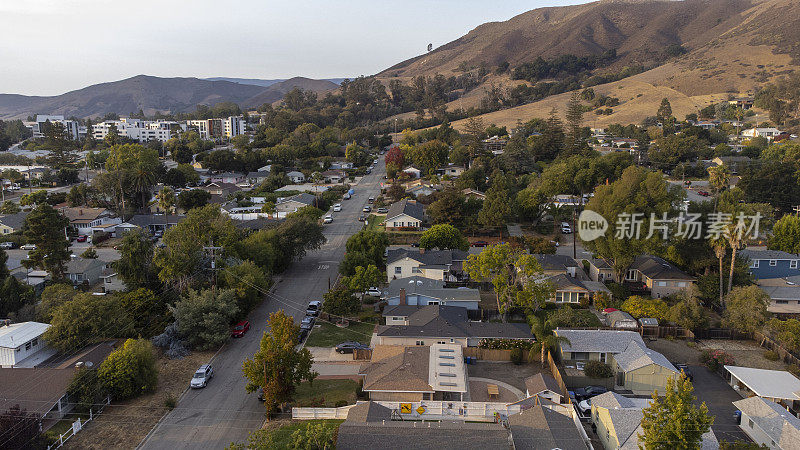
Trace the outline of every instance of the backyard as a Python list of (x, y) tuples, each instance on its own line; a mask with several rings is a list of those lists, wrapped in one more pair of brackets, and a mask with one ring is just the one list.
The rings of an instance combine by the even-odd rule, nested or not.
[(352, 380), (345, 379), (343, 380), (314, 380), (313, 383), (305, 382), (301, 383), (297, 388), (294, 397), (295, 401), (295, 405), (300, 406), (330, 407), (342, 406), (356, 403), (357, 398), (356, 393), (360, 384)]

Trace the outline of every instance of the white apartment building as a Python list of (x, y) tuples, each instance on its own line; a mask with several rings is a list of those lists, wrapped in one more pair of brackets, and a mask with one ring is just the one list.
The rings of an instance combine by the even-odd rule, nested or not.
[(46, 127), (45, 122), (55, 123), (59, 123), (63, 125), (66, 133), (70, 139), (77, 140), (85, 136), (86, 132), (86, 128), (80, 125), (77, 121), (65, 119), (63, 115), (37, 115), (35, 122), (25, 122), (24, 125), (31, 130), (34, 138), (40, 138), (44, 137), (44, 132)]
[(186, 125), (173, 121), (146, 121), (138, 119), (128, 118), (122, 118), (118, 120), (111, 120), (93, 125), (92, 133), (94, 138), (98, 140), (104, 139), (108, 134), (112, 127), (116, 127), (117, 131), (119, 135), (141, 143), (157, 140), (161, 142), (165, 142), (170, 139), (175, 131), (182, 130), (186, 131)]
[(215, 119), (187, 120), (186, 125), (195, 128), (202, 139), (207, 140), (220, 140), (223, 138), (231, 138), (240, 135), (245, 134), (246, 130), (246, 123), (242, 116), (231, 116), (223, 119)]

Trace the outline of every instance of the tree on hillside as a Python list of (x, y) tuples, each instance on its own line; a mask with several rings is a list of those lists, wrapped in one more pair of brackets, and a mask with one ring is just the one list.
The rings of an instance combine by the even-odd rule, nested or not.
[(437, 140), (431, 140), (413, 147), (408, 156), (416, 167), (422, 171), (426, 175), (434, 175), (438, 169), (447, 163), (449, 151), (449, 146), (444, 142)]
[(722, 322), (724, 326), (738, 330), (747, 333), (760, 330), (770, 316), (767, 310), (770, 301), (770, 297), (756, 285), (752, 285), (744, 287), (738, 287), (729, 292), (726, 298), (726, 308), (724, 312)]
[(698, 408), (695, 404), (692, 384), (683, 373), (677, 381), (671, 377), (667, 381), (665, 397), (659, 397), (658, 392), (654, 392), (650, 405), (643, 410), (644, 417), (641, 421), (643, 433), (638, 436), (644, 448), (656, 450), (687, 449), (700, 448), (702, 440), (702, 435), (709, 431), (714, 421), (714, 416), (710, 415), (704, 401)]
[(294, 324), (292, 317), (286, 315), (282, 310), (269, 315), (269, 331), (264, 333), (261, 340), (259, 349), (252, 358), (245, 361), (242, 367), (243, 373), (248, 382), (246, 388), (247, 392), (253, 392), (262, 387), (267, 417), (280, 404), (291, 400), (298, 384), (305, 380), (312, 382), (317, 374), (311, 370), (312, 356), (308, 349), (294, 350), (298, 342), (299, 327)]
[(64, 353), (76, 350), (96, 340), (125, 337), (129, 336), (132, 330), (132, 319), (122, 305), (112, 296), (97, 296), (83, 293), (77, 295), (71, 300), (53, 309), (51, 315), (50, 326), (42, 337), (52, 347)]
[(709, 184), (715, 195), (715, 208), (718, 200), (718, 195), (728, 188), (730, 184), (731, 170), (725, 165), (720, 165), (708, 168), (709, 178)]
[(464, 138), (462, 139), (466, 146), (469, 152), (469, 160), (468, 165), (471, 165), (473, 160), (478, 156), (483, 153), (483, 139), (485, 139), (485, 125), (483, 121), (480, 117), (470, 117), (464, 125)]
[(800, 253), (800, 217), (793, 215), (785, 215), (774, 224), (772, 231), (772, 235), (769, 241), (769, 249), (784, 251), (790, 253), (796, 254)]
[(158, 371), (152, 343), (145, 339), (127, 339), (122, 347), (113, 351), (101, 364), (97, 373), (98, 379), (110, 395), (116, 400), (123, 400), (136, 397), (142, 394), (154, 391), (158, 380)]
[(23, 234), (29, 243), (35, 244), (36, 248), (28, 253), (28, 259), (22, 262), (27, 268), (37, 267), (48, 271), (55, 281), (63, 278), (67, 263), (70, 259), (69, 243), (66, 238), (66, 229), (69, 225), (69, 221), (65, 216), (48, 204), (44, 203), (36, 207), (26, 218), (26, 223)]
[(577, 92), (573, 92), (567, 104), (566, 119), (566, 136), (564, 147), (565, 154), (573, 155), (582, 153), (586, 145), (582, 137), (583, 111), (579, 95)]
[(441, 250), (450, 249), (457, 249), (465, 251), (469, 248), (469, 243), (458, 229), (451, 225), (447, 224), (438, 224), (425, 231), (420, 238), (420, 247), (427, 249), (437, 248)]

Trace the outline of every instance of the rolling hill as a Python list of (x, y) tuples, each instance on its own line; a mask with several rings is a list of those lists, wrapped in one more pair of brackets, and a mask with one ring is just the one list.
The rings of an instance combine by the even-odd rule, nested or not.
[[(625, 66), (640, 64), (652, 69), (625, 79), (594, 87), (596, 92), (620, 98), (621, 103), (611, 115), (586, 114), (587, 122), (599, 126), (610, 123), (639, 123), (644, 116), (653, 115), (662, 98), (669, 98), (677, 117), (681, 117), (728, 96), (754, 92), (759, 86), (800, 68), (800, 3), (796, 0), (604, 0), (583, 5), (534, 9), (504, 22), (487, 23), (476, 28), (464, 36), (423, 55), (402, 62), (379, 73), (378, 77), (384, 80), (434, 74), (454, 75), (483, 66), (490, 70), (507, 61), (511, 69), (540, 57), (547, 59), (566, 54), (581, 56), (598, 55), (608, 50), (615, 49), (618, 57), (611, 65), (597, 72), (614, 72)], [(486, 114), (486, 122), (510, 126), (533, 117), (546, 117), (553, 107), (563, 111), (568, 93), (517, 107)], [(489, 86), (511, 87), (525, 82), (511, 79), (509, 74), (490, 74), (482, 86), (448, 105), (448, 109), (477, 106)], [(666, 58), (665, 49), (671, 45), (682, 46), (686, 53)]]
[(245, 108), (278, 101), (287, 92), (296, 87), (321, 93), (339, 87), (334, 83), (324, 80), (315, 80), (299, 77), (273, 83), (267, 87), (221, 80), (213, 81), (194, 78), (165, 78), (140, 75), (128, 79), (94, 85), (57, 96), (27, 96), (12, 94), (0, 94), (0, 119), (22, 118), (35, 114), (56, 114), (81, 118), (102, 116), (107, 113), (129, 114), (142, 110), (149, 115), (159, 112), (166, 113), (191, 112), (200, 104), (212, 105), (224, 101), (235, 102)]

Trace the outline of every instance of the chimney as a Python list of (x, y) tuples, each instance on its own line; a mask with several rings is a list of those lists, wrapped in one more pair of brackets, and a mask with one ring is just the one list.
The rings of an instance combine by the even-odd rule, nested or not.
[(400, 297), (399, 304), (402, 305), (406, 305), (407, 303), (406, 296), (406, 292), (404, 288), (400, 289)]

